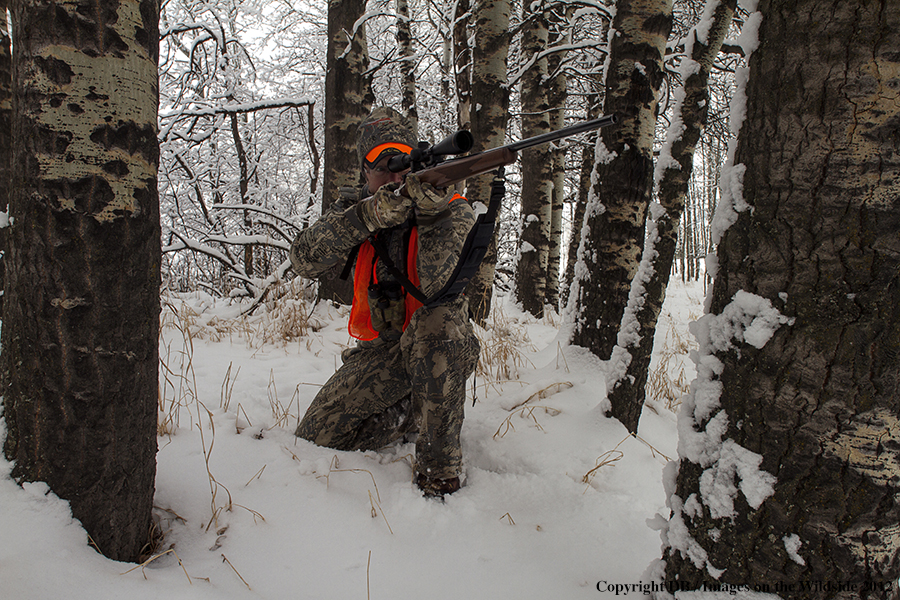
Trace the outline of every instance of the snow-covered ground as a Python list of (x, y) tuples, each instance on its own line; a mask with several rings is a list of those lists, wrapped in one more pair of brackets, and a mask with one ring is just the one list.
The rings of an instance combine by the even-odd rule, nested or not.
[[(163, 320), (161, 387), (162, 404), (155, 506), (165, 538), (159, 555), (141, 567), (107, 560), (86, 545), (86, 535), (65, 504), (40, 484), (17, 485), (7, 477), (12, 466), (0, 457), (0, 599), (243, 599), (383, 599), (612, 598), (615, 584), (639, 584), (649, 563), (660, 555), (660, 535), (646, 524), (658, 513), (668, 516), (660, 471), (676, 453), (676, 418), (663, 399), (649, 402), (642, 415), (638, 438), (630, 437), (619, 422), (604, 417), (598, 406), (606, 396), (605, 365), (584, 350), (561, 343), (555, 323), (527, 318), (507, 301), (499, 298), (493, 325), (480, 333), (483, 346), (496, 356), (476, 381), (477, 401), (470, 388), (463, 434), (466, 486), (443, 502), (424, 499), (411, 481), (412, 443), (377, 452), (349, 453), (317, 447), (292, 435), (299, 417), (339, 362), (339, 352), (350, 342), (343, 311), (320, 305), (310, 319), (316, 330), (286, 342), (280, 331), (290, 326), (286, 303), (279, 306), (280, 319), (264, 311), (244, 321), (232, 320), (238, 309), (197, 294), (170, 299)], [(662, 362), (668, 366), (668, 383), (693, 380), (693, 366), (687, 358), (688, 323), (702, 314), (702, 288), (673, 283), (661, 318), (652, 371)]]

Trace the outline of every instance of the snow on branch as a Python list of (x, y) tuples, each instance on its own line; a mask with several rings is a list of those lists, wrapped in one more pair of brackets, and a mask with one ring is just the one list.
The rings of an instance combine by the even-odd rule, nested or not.
[[(216, 203), (211, 206), (211, 210), (232, 210), (249, 211), (264, 215), (276, 221), (298, 230), (301, 228), (292, 221), (281, 214), (265, 207), (249, 204), (230, 204)], [(286, 234), (285, 239), (291, 239)]]
[(205, 238), (205, 242), (213, 242), (221, 244), (234, 245), (260, 245), (272, 247), (287, 251), (291, 248), (289, 242), (275, 239), (270, 236), (261, 234), (253, 235), (210, 235)]
[(187, 118), (207, 116), (239, 114), (279, 108), (291, 108), (312, 105), (316, 103), (313, 99), (297, 97), (299, 98), (283, 98), (265, 99), (257, 101), (226, 104), (212, 104), (205, 106), (199, 105), (195, 101), (191, 107), (186, 107), (178, 110), (159, 114), (161, 120), (180, 118)]
[(591, 48), (596, 48), (606, 52), (606, 43), (595, 40), (586, 40), (581, 42), (555, 45), (534, 54), (511, 76), (508, 83), (503, 86), (511, 89), (516, 85), (529, 69), (531, 69), (536, 62), (550, 55), (557, 53), (564, 53)]

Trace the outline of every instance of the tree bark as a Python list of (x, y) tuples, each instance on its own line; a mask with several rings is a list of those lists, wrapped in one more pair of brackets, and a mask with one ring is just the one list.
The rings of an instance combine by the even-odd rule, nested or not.
[(469, 0), (456, 0), (453, 4), (455, 8), (453, 27), (453, 48), (454, 56), (453, 61), (456, 85), (457, 109), (457, 125), (459, 129), (471, 130), (471, 109), (472, 61), (473, 49), (470, 44), (471, 18), (466, 16), (470, 9)]
[[(473, 51), (472, 106), (471, 120), (474, 139), (473, 153), (481, 151), (504, 144), (508, 114), (509, 96), (507, 85), (507, 59), (509, 47), (510, 0), (486, 0), (478, 3), (475, 12), (475, 47)], [(494, 240), (477, 273), (468, 284), (466, 294), (469, 299), (471, 312), (477, 323), (483, 324), (490, 313), (493, 283), (497, 257), (497, 231), (495, 230)], [(493, 174), (485, 174), (468, 180), (466, 194), (468, 201), (488, 204)]]
[[(665, 579), (696, 587), (702, 583), (760, 585), (784, 598), (895, 598), (900, 570), (900, 504), (900, 431), (897, 406), (900, 380), (900, 159), (897, 149), (900, 4), (861, 1), (762, 1), (758, 49), (750, 56), (745, 117), (732, 165), (723, 176), (723, 195), (716, 213), (717, 232), (726, 229), (718, 246), (718, 269), (708, 313), (698, 329), (707, 340), (700, 364), (702, 372), (680, 412), (680, 459), (669, 502), (673, 512), (665, 532)], [(759, 336), (761, 320), (735, 319), (748, 299), (770, 304), (781, 325), (767, 341)], [(744, 24), (758, 22), (752, 13)]]
[[(0, 22), (0, 212), (6, 212), (9, 201), (11, 179), (12, 157), (11, 149), (12, 105), (12, 57), (11, 38), (9, 34), (6, 16), (8, 5), (8, 0), (0, 0), (0, 15), (4, 15)], [(0, 230), (0, 250), (4, 253), (0, 259), (0, 290), (3, 284), (5, 264), (7, 228), (3, 226)], [(0, 296), (0, 309), (2, 309), (3, 296)]]
[[(520, 154), (522, 173), (521, 211), (520, 217), (521, 227), (515, 278), (516, 298), (524, 310), (541, 319), (544, 310), (549, 257), (550, 229), (552, 214), (553, 164), (549, 145), (545, 144), (524, 150)], [(522, 76), (521, 88), (522, 115), (521, 120), (522, 138), (528, 138), (550, 132), (550, 108), (548, 96), (548, 63), (546, 57), (536, 58), (539, 53), (548, 47), (549, 29), (544, 6), (540, 3), (523, 6), (523, 23), (522, 50), (523, 60), (533, 62)]]
[[(552, 177), (551, 213), (549, 229), (548, 259), (545, 277), (546, 281), (544, 305), (560, 311), (560, 286), (563, 230), (563, 214), (565, 202), (567, 140), (551, 145)], [(548, 57), (548, 104), (551, 108), (549, 118), (550, 130), (558, 130), (564, 127), (568, 92), (567, 77), (561, 67), (567, 52), (559, 50)], [(576, 8), (569, 6), (564, 13), (550, 11), (549, 21), (550, 27), (550, 45), (562, 45), (571, 43), (571, 36), (569, 32), (569, 21)]]
[(159, 4), (155, 0), (81, 1), (14, 0), (11, 4), (14, 33), (15, 91), (13, 117), (14, 165), (6, 297), (3, 314), (4, 402), (8, 432), (3, 450), (14, 463), (13, 476), (20, 481), (45, 481), (58, 496), (69, 501), (74, 517), (81, 521), (94, 545), (110, 559), (136, 561), (149, 538), (155, 474), (160, 264), (160, 228), (157, 186), (158, 149), (156, 120)]
[(611, 415), (621, 421), (630, 432), (636, 433), (646, 394), (645, 390), (658, 318), (664, 301), (677, 246), (679, 225), (687, 196), (693, 169), (694, 152), (707, 118), (709, 98), (707, 83), (709, 74), (734, 15), (736, 0), (717, 1), (706, 39), (700, 40), (696, 28), (691, 33), (694, 37), (689, 44), (691, 56), (682, 60), (684, 97), (676, 102), (672, 127), (660, 155), (658, 200), (662, 210), (648, 223), (653, 232), (648, 236), (638, 277), (632, 284), (632, 290), (616, 347), (613, 352), (614, 363), (626, 363), (623, 369), (614, 369), (612, 380), (608, 384)]
[(619, 0), (612, 26), (616, 33), (610, 42), (610, 61), (606, 76), (605, 113), (616, 113), (621, 119), (616, 127), (600, 130), (600, 140), (603, 150), (598, 158), (585, 224), (588, 232), (578, 259), (584, 261), (590, 278), (579, 280), (579, 295), (569, 300), (577, 303), (573, 343), (586, 348), (602, 359), (608, 359), (615, 344), (619, 324), (628, 299), (630, 284), (638, 268), (643, 245), (645, 216), (651, 198), (653, 165), (652, 148), (657, 114), (659, 90), (663, 79), (663, 59), (666, 40), (672, 25), (672, 4), (670, 0)]
[[(325, 139), (322, 211), (326, 211), (339, 198), (339, 188), (347, 186), (356, 187), (362, 184), (361, 166), (356, 154), (356, 139), (357, 125), (370, 113), (374, 100), (370, 76), (366, 74), (369, 62), (364, 26), (354, 29), (356, 22), (365, 12), (366, 0), (328, 0), (328, 42), (325, 84)], [(320, 280), (319, 298), (350, 304), (352, 300), (352, 283), (337, 278), (344, 266), (338, 264), (330, 274)]]
[(408, 0), (396, 0), (395, 4), (397, 15), (397, 32), (396, 37), (402, 61), (400, 67), (402, 77), (401, 88), (401, 104), (402, 112), (407, 118), (413, 133), (413, 137), (418, 137), (418, 114), (416, 102), (416, 71), (415, 52), (413, 45), (413, 35)]
[[(575, 199), (572, 220), (572, 227), (567, 250), (567, 259), (563, 282), (561, 301), (563, 307), (569, 307), (569, 296), (575, 277), (575, 265), (577, 261), (578, 249), (581, 242), (585, 211), (588, 200), (587, 196), (591, 187), (591, 177), (594, 167), (597, 132), (589, 132), (585, 137), (585, 144), (582, 148), (580, 163), (578, 195)], [(599, 92), (594, 91), (585, 97), (585, 119), (589, 120), (600, 117), (602, 113), (602, 105)], [(600, 88), (599, 82), (590, 83)]]

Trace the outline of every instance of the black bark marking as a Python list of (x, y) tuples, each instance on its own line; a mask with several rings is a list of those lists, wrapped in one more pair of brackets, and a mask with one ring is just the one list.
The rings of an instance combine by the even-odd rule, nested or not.
[(75, 74), (71, 67), (65, 61), (52, 57), (44, 57), (36, 56), (33, 63), (55, 84), (59, 86), (68, 85), (72, 80)]
[(158, 159), (158, 147), (156, 141), (156, 135), (155, 126), (151, 124), (139, 124), (132, 122), (120, 123), (116, 126), (104, 125), (96, 128), (91, 134), (90, 139), (108, 150), (114, 148), (122, 149), (132, 155), (139, 155), (154, 165)]

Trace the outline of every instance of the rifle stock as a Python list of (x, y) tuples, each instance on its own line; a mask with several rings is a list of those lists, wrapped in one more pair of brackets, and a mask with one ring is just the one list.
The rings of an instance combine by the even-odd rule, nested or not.
[(507, 146), (503, 146), (469, 156), (458, 158), (418, 172), (417, 174), (422, 181), (428, 183), (440, 189), (446, 188), (472, 177), (495, 170), (501, 167), (514, 163), (518, 157), (518, 153)]

